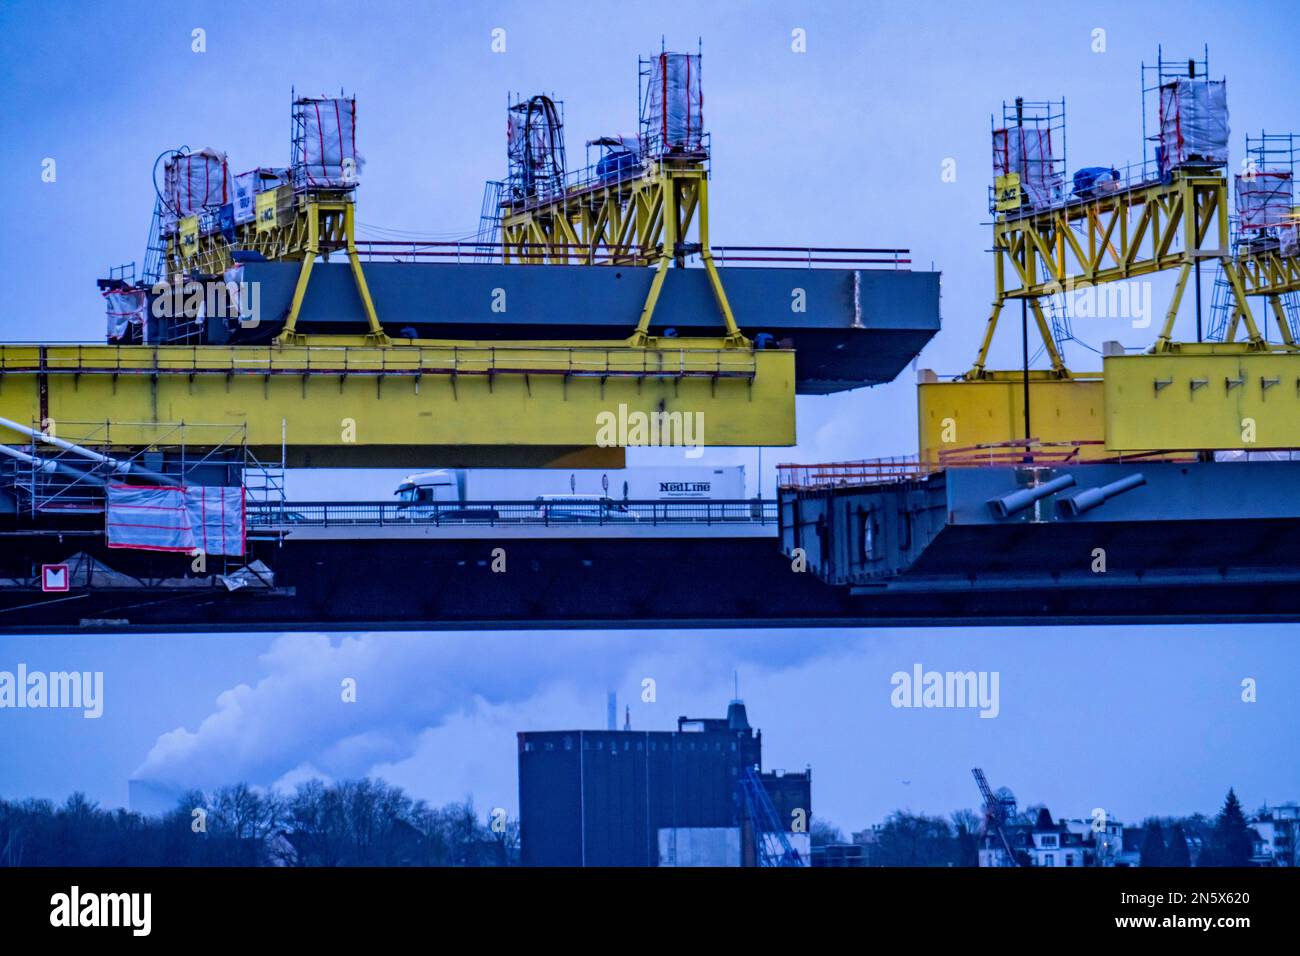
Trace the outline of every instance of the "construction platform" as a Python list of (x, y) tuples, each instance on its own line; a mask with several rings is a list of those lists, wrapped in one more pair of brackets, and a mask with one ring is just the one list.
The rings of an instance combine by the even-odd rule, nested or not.
[[(799, 394), (823, 394), (890, 382), (939, 330), (939, 273), (892, 268), (791, 268), (724, 266), (718, 270), (740, 327), (751, 340), (766, 334), (778, 345), (795, 350), (795, 391)], [(531, 266), (470, 262), (366, 262), (365, 275), (382, 327), (390, 338), (481, 341), (616, 340), (635, 327), (657, 270), (641, 266)], [(345, 261), (316, 264), (296, 323), (299, 331), (321, 335), (364, 334), (369, 330), (350, 266)], [(668, 270), (650, 328), (653, 336), (712, 337), (720, 331), (714, 296), (704, 269), (686, 268)], [(262, 320), (256, 328), (236, 330), (237, 341), (268, 341), (279, 333), (293, 296), (300, 267), (288, 262), (251, 262), (244, 266), (245, 281), (258, 283)], [(813, 249), (814, 262), (833, 257)], [(426, 247), (411, 246), (413, 260)], [(473, 256), (473, 245), (465, 245), (464, 256)], [(363, 259), (368, 244), (358, 243)]]
[[(601, 525), (514, 520), (509, 508), (473, 503), (474, 516), (457, 507), (439, 524), (396, 519), (395, 505), (293, 505), (252, 515), (247, 552), (240, 558), (214, 559), (198, 574), (190, 555), (107, 548), (100, 516), (65, 517), (39, 534), (9, 518), (0, 533), (0, 633), (382, 630), (874, 627), (916, 625), (1245, 622), (1300, 621), (1300, 573), (1287, 546), (1300, 531), (1300, 508), (1289, 493), (1300, 476), (1300, 462), (1146, 464), (952, 469), (917, 480), (781, 492), (779, 526), (775, 502), (710, 503), (687, 520), (655, 520), (655, 503), (639, 506), (646, 514)], [(1072, 473), (1079, 493), (1132, 476), (1136, 469), (1146, 482), (1074, 517), (1061, 516), (1052, 497), (1003, 519), (990, 512), (988, 501)], [(41, 564), (69, 565), (68, 592), (42, 593)], [(1212, 520), (1197, 505), (1207, 496), (1225, 502)], [(1241, 486), (1259, 490), (1248, 498), (1230, 493)], [(1093, 570), (1103, 549), (1105, 571)], [(701, 580), (727, 583), (701, 589)]]
[[(535, 343), (405, 342), (386, 346), (342, 345), (333, 337), (322, 344), (247, 346), (0, 345), (0, 418), (63, 429), (63, 437), (91, 446), (144, 447), (164, 442), (177, 423), (225, 422), (246, 429), (245, 444), (263, 458), (283, 458), (288, 467), (515, 466), (612, 467), (621, 463), (626, 445), (793, 445), (794, 354), (788, 350), (733, 348), (718, 339), (653, 339), (643, 348), (620, 342), (592, 342), (581, 347)], [(657, 442), (628, 433), (636, 423), (663, 422)], [(71, 434), (67, 422), (96, 423), (102, 426)], [(0, 429), (0, 440), (21, 444), (27, 437)], [(602, 439), (603, 422), (616, 426)]]
[[(1300, 461), (1141, 461), (1093, 463), (1076, 460), (960, 467), (909, 476), (901, 467), (894, 476), (872, 483), (827, 468), (803, 481), (797, 473), (781, 493), (781, 548), (788, 558), (800, 552), (815, 577), (855, 593), (955, 593), (974, 598), (981, 593), (1020, 589), (1045, 604), (1073, 588), (1128, 594), (1134, 602), (1149, 602), (1153, 612), (1176, 613), (1178, 606), (1159, 589), (1202, 587), (1208, 591), (1265, 586), (1295, 594), (1300, 572), (1291, 543), (1300, 528)], [(1279, 606), (1270, 598), (1259, 610)]]

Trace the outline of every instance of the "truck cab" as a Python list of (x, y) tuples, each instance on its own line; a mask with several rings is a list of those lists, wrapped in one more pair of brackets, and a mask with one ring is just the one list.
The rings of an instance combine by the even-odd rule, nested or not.
[(394, 493), (402, 505), (421, 503), (446, 502), (450, 503), (463, 501), (463, 482), (460, 475), (453, 469), (440, 469), (438, 470), (410, 475), (400, 484)]
[(399, 520), (420, 520), (440, 523), (493, 522), (500, 520), (500, 512), (490, 507), (468, 507), (465, 502), (463, 472), (452, 469), (440, 469), (435, 471), (409, 475), (398, 487), (394, 493), (398, 497), (397, 516)]

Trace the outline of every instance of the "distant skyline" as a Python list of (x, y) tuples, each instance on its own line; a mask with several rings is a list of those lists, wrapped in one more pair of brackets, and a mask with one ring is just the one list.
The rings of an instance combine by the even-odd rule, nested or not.
[[(1009, 785), (1023, 803), (1044, 803), (1058, 816), (1084, 817), (1099, 805), (1121, 820), (1215, 811), (1232, 785), (1247, 807), (1300, 800), (1300, 763), (1294, 728), (1300, 724), (1300, 670), (1294, 628), (1282, 624), (1244, 627), (1000, 628), (695, 632), (300, 635), (147, 635), (7, 638), (0, 642), (0, 668), (104, 670), (104, 716), (94, 721), (68, 711), (0, 711), (0, 751), (7, 754), (0, 796), (64, 798), (76, 788), (109, 805), (125, 805), (130, 776), (206, 788), (234, 782), (288, 786), (315, 775), (334, 780), (373, 774), (437, 804), (473, 796), (477, 805), (517, 809), (516, 731), (604, 728), (607, 689), (619, 693), (619, 721), (628, 707), (633, 729), (673, 729), (677, 716), (723, 716), (737, 673), (752, 724), (763, 731), (765, 768), (813, 769), (814, 814), (849, 831), (878, 821), (895, 808), (937, 814), (979, 805), (969, 769), (982, 765), (994, 786)], [(919, 664), (926, 670), (998, 672), (999, 713), (986, 720), (974, 709), (905, 709), (892, 706), (891, 676)], [(340, 681), (356, 680), (357, 703), (341, 702)], [(644, 679), (654, 679), (655, 703), (641, 702)], [(1255, 679), (1255, 703), (1242, 700), (1246, 678)]]
[[(616, 7), (539, 2), (483, 5), (322, 2), (306, 7), (232, 2), (205, 8), (116, 3), (0, 4), (0, 137), (1, 279), (0, 341), (100, 340), (105, 316), (94, 282), (111, 266), (142, 257), (154, 199), (149, 170), (160, 151), (182, 144), (228, 150), (234, 171), (288, 161), (290, 89), (357, 93), (361, 236), (397, 229), (432, 238), (466, 237), (476, 228), (483, 180), (503, 175), (506, 92), (553, 91), (565, 100), (570, 155), (589, 137), (635, 128), (637, 55), (703, 44), (705, 117), (713, 142), (712, 230), (715, 243), (910, 247), (916, 268), (941, 270), (943, 330), (914, 363), (952, 375), (971, 366), (991, 300), (989, 118), (1006, 99), (1066, 98), (1070, 168), (1141, 159), (1140, 62), (1154, 60), (1157, 42), (1172, 59), (1209, 49), (1211, 74), (1228, 77), (1232, 164), (1239, 162), (1246, 132), (1300, 130), (1294, 5), (1152, 4), (1101, 1), (1084, 5), (680, 2)], [(0, 666), (105, 671), (105, 714), (95, 721), (67, 711), (0, 710), (0, 796), (63, 798), (78, 789), (109, 805), (124, 805), (132, 774), (205, 786), (242, 781), (264, 785), (372, 773), (439, 804), (472, 794), (479, 806), (517, 807), (514, 736), (517, 730), (604, 726), (605, 690), (616, 688), (636, 728), (670, 729), (677, 715), (721, 715), (736, 671), (769, 767), (813, 768), (813, 812), (849, 832), (900, 808), (939, 814), (978, 805), (970, 767), (1059, 816), (1080, 817), (1100, 805), (1123, 820), (1217, 810), (1230, 784), (1247, 806), (1300, 799), (1300, 628), (1290, 625), (1210, 626), (491, 634), (0, 637)], [(763, 484), (770, 493), (777, 462), (846, 460), (916, 451), (915, 371), (885, 386), (798, 400), (798, 446), (763, 451)], [(999, 672), (1000, 714), (891, 707), (892, 673), (923, 668)], [(302, 495), (390, 498), (395, 472), (305, 478)], [(1074, 331), (1096, 349), (1107, 338), (1142, 347), (1156, 334), (1118, 319), (1076, 320)], [(712, 449), (697, 464), (743, 464), (756, 482), (756, 449)], [(1007, 327), (995, 342), (992, 365), (1017, 366), (1020, 336)], [(680, 463), (680, 450), (639, 450), (633, 463)], [(682, 587), (745, 587), (745, 581), (704, 581), (684, 566)], [(1097, 356), (1072, 344), (1066, 356), (1078, 370), (1096, 369)], [(358, 703), (340, 703), (339, 680), (358, 678)], [(640, 703), (641, 680), (656, 678), (658, 702)], [(1170, 282), (1153, 282), (1156, 310), (1163, 310)], [(1241, 701), (1244, 678), (1258, 681), (1257, 702)], [(206, 53), (191, 52), (193, 29), (205, 30)], [(506, 53), (490, 51), (495, 28), (505, 29)], [(42, 183), (43, 160), (57, 161), (57, 180)], [(804, 30), (806, 53), (791, 50), (793, 30)], [(1105, 52), (1095, 52), (1094, 30), (1105, 30)], [(1191, 325), (1187, 292), (1180, 329)]]

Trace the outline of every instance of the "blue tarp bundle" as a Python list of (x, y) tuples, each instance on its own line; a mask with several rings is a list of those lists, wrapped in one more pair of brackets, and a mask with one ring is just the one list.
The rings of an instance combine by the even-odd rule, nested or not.
[(1076, 196), (1082, 198), (1088, 198), (1108, 192), (1112, 192), (1118, 189), (1120, 184), (1120, 175), (1117, 170), (1107, 167), (1085, 167), (1076, 171), (1073, 176), (1073, 191)]

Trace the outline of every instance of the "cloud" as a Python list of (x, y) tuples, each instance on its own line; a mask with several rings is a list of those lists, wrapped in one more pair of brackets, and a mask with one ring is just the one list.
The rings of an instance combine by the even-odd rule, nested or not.
[[(856, 642), (854, 638), (828, 631), (773, 631), (682, 634), (664, 631), (614, 634), (595, 632), (327, 636), (314, 634), (278, 636), (259, 660), (261, 677), (220, 693), (214, 710), (193, 730), (181, 727), (160, 735), (133, 777), (144, 780), (167, 779), (203, 789), (236, 782), (289, 787), (308, 778), (339, 779), (362, 776), (384, 767), (399, 779), (427, 779), (428, 771), (411, 763), (422, 752), (448, 770), (476, 759), (473, 742), (484, 727), (508, 721), (517, 729), (563, 725), (600, 726), (604, 690), (617, 687), (625, 701), (639, 700), (642, 678), (653, 677), (662, 701), (730, 681), (733, 671), (782, 669)], [(344, 701), (343, 684), (348, 677), (356, 682), (356, 702)], [(443, 733), (432, 739), (429, 731), (448, 726), (464, 732), (463, 741)]]

